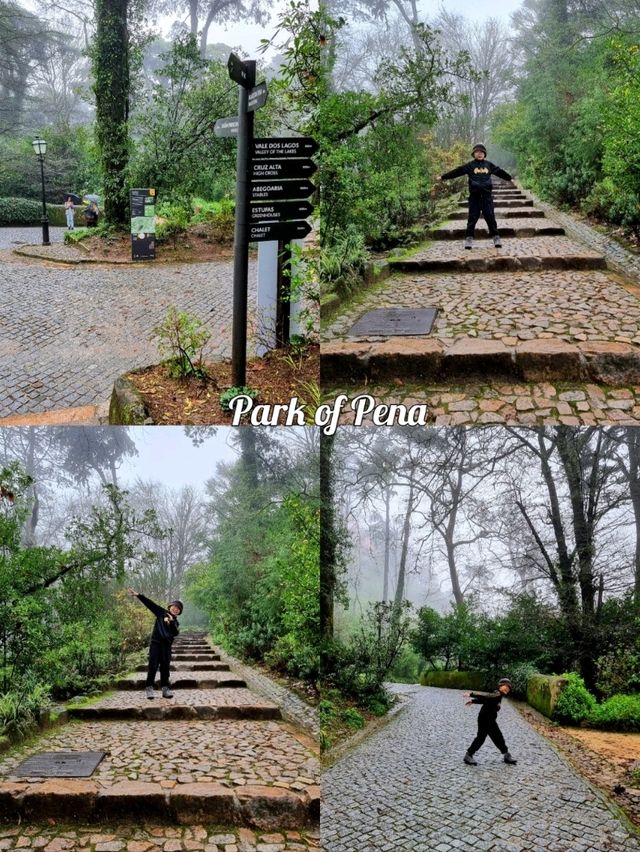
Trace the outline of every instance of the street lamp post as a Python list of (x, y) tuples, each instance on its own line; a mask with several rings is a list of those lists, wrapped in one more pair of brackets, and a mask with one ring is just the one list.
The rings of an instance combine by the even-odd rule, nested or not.
[(46, 246), (50, 245), (49, 234), (49, 222), (47, 212), (45, 194), (44, 169), (44, 157), (46, 153), (47, 145), (45, 140), (39, 138), (34, 140), (32, 144), (35, 152), (39, 160), (41, 168), (42, 194), (43, 215), (42, 216), (42, 244)]

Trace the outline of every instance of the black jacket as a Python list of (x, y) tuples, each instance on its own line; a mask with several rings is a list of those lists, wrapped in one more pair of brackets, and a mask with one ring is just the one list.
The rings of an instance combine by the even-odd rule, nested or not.
[(470, 695), (473, 704), (481, 704), (482, 706), (478, 716), (478, 722), (487, 723), (495, 721), (501, 705), (501, 701), (503, 696), (501, 692), (497, 691), (493, 693), (481, 693), (471, 692)]
[(151, 641), (167, 642), (171, 644), (173, 640), (179, 633), (179, 624), (175, 616), (171, 616), (174, 620), (169, 622), (168, 624), (164, 622), (164, 618), (171, 615), (167, 609), (158, 605), (141, 594), (138, 594), (138, 599), (156, 616), (156, 620), (151, 638)]
[(511, 175), (492, 163), (486, 160), (479, 161), (474, 159), (470, 162), (456, 168), (446, 173), (441, 176), (443, 180), (452, 179), (466, 174), (468, 176), (470, 193), (492, 193), (491, 175), (494, 174), (503, 179), (509, 181), (513, 180)]

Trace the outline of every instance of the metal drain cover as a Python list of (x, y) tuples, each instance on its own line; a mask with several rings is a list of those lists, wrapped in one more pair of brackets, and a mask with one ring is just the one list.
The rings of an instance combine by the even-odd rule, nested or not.
[(40, 777), (90, 777), (105, 755), (105, 752), (44, 752), (32, 756), (18, 765), (12, 774), (19, 776)]
[(419, 309), (391, 308), (372, 310), (360, 317), (349, 331), (349, 336), (388, 336), (428, 335), (431, 331), (437, 314), (437, 308), (429, 308)]

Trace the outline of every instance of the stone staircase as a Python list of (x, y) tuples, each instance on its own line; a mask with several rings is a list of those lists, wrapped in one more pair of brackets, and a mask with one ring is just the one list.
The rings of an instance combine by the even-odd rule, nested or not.
[[(608, 270), (604, 255), (567, 236), (563, 227), (546, 216), (529, 195), (515, 186), (501, 182), (494, 191), (496, 217), (504, 246), (497, 250), (488, 239), (488, 230), (482, 218), (478, 223), (472, 251), (463, 248), (468, 205), (462, 202), (446, 223), (432, 230), (429, 243), (405, 257), (390, 258), (391, 276), (323, 328), (322, 380), (325, 387), (352, 385), (361, 389), (368, 385), (396, 380), (451, 384), (472, 380), (523, 382), (587, 382), (621, 387), (640, 383), (640, 294), (634, 285)], [(349, 330), (364, 313), (379, 308), (419, 309), (429, 307), (438, 308), (438, 315), (430, 335), (352, 336)]]
[[(145, 818), (164, 824), (192, 825), (198, 822), (233, 827), (241, 826), (263, 831), (314, 828), (319, 820), (319, 768), (317, 743), (295, 726), (282, 721), (279, 706), (254, 695), (220, 658), (200, 633), (178, 638), (174, 646), (171, 687), (175, 697), (163, 699), (158, 691), (153, 701), (145, 698), (143, 666), (115, 683), (116, 690), (92, 701), (67, 705), (68, 723), (0, 759), (0, 819), (46, 820), (64, 814), (66, 818), (86, 823)], [(45, 751), (105, 751), (106, 755), (89, 779), (20, 778), (11, 771), (28, 756)]]

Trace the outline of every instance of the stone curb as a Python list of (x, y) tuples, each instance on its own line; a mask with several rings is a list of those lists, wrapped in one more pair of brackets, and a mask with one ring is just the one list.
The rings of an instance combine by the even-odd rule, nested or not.
[(278, 721), (283, 718), (279, 707), (257, 704), (235, 705), (194, 705), (150, 706), (153, 702), (148, 702), (149, 706), (132, 705), (128, 707), (98, 707), (94, 706), (69, 708), (69, 718), (89, 720), (143, 720), (150, 721), (173, 720), (221, 720)]
[(508, 347), (502, 341), (482, 338), (463, 338), (446, 347), (436, 339), (398, 337), (380, 341), (332, 341), (322, 348), (321, 377), (322, 382), (349, 379), (359, 382), (401, 378), (421, 379), (430, 382), (460, 380), (477, 377), (497, 376), (511, 380), (530, 382), (553, 381), (587, 381), (616, 387), (640, 384), (640, 348), (624, 343), (597, 341), (574, 344), (552, 339), (537, 339), (524, 341), (515, 347)]
[(59, 819), (61, 812), (65, 817), (90, 823), (143, 817), (171, 824), (193, 824), (200, 822), (256, 828), (264, 830), (301, 828), (319, 821), (320, 789), (316, 786), (310, 786), (300, 794), (277, 787), (249, 785), (232, 789), (216, 783), (199, 782), (179, 785), (169, 791), (151, 783), (128, 781), (119, 782), (109, 787), (101, 787), (95, 782), (84, 780), (50, 779), (40, 783), (20, 782), (0, 782), (0, 819)]
[[(171, 664), (170, 671), (173, 672), (188, 671), (192, 672), (201, 671), (216, 671), (227, 672), (230, 670), (228, 664), (220, 662), (213, 662), (209, 663), (196, 663), (192, 664), (186, 663), (176, 666)], [(145, 672), (149, 669), (147, 664), (140, 664), (134, 668), (134, 672)]]
[(68, 258), (65, 259), (33, 251), (26, 251), (21, 248), (15, 248), (11, 250), (16, 255), (64, 265), (75, 265), (97, 263), (100, 262), (89, 257)]
[(153, 421), (150, 417), (142, 397), (129, 379), (122, 375), (115, 380), (109, 407), (109, 425), (153, 425)]
[(528, 256), (519, 257), (504, 255), (498, 255), (490, 258), (480, 258), (420, 259), (411, 259), (393, 260), (388, 263), (394, 271), (409, 272), (423, 271), (430, 272), (469, 272), (504, 271), (572, 270), (595, 270), (608, 268), (605, 257), (584, 255), (542, 256), (544, 257)]
[[(501, 211), (499, 218), (503, 219), (516, 218), (526, 218), (545, 219), (545, 211), (530, 207), (517, 209), (506, 208)], [(449, 218), (451, 220), (467, 220), (469, 211), (460, 209), (452, 213)]]
[(222, 651), (223, 660), (227, 662), (245, 678), (250, 689), (264, 698), (278, 705), (284, 719), (303, 729), (317, 742), (320, 734), (318, 713), (314, 707), (305, 703), (300, 697), (272, 679), (246, 665), (236, 658)]

